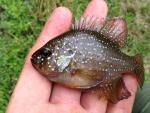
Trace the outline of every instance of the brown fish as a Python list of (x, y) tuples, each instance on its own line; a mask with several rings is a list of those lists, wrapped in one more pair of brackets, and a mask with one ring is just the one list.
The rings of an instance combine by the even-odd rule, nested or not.
[(129, 56), (121, 52), (120, 48), (123, 47), (125, 38), (127, 34), (127, 27), (125, 21), (119, 17), (115, 17), (111, 19), (106, 21), (102, 21), (97, 18), (91, 17), (93, 18), (82, 18), (78, 21), (73, 24), (70, 30), (51, 40), (33, 54), (31, 60), (32, 64), (40, 73), (46, 77), (51, 81), (61, 84), (67, 87), (85, 90), (93, 90), (99, 93), (100, 96), (104, 96), (110, 101), (114, 103), (118, 102), (119, 100), (126, 99), (131, 95), (124, 83), (122, 74), (126, 73), (133, 73), (134, 76), (135, 74), (140, 86), (142, 87), (144, 80), (144, 71), (142, 59), (140, 55), (133, 56)]

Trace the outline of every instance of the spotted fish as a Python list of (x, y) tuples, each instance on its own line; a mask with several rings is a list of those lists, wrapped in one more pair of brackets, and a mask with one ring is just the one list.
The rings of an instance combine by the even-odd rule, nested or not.
[(92, 90), (93, 91), (98, 92), (99, 96), (103, 96), (107, 98), (111, 102), (115, 103), (123, 99), (127, 99), (131, 94), (126, 87), (122, 76), (126, 73), (132, 73), (129, 75), (136, 77), (139, 84), (142, 87), (144, 80), (144, 70), (141, 55), (129, 56), (124, 53), (119, 49), (123, 47), (125, 38), (127, 34), (127, 27), (126, 23), (123, 18), (118, 17), (114, 17), (105, 21), (93, 17), (89, 18), (85, 18), (81, 17), (81, 19), (75, 22), (70, 29), (66, 32), (49, 41), (42, 47), (35, 52), (32, 56), (31, 61), (36, 70), (46, 77), (51, 81), (58, 83), (70, 88), (80, 89), (83, 91), (88, 91)]

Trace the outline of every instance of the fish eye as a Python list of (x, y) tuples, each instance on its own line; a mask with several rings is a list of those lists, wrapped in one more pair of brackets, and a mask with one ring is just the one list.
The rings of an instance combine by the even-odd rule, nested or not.
[(43, 48), (43, 52), (42, 52), (44, 56), (50, 56), (52, 53), (50, 49), (48, 48)]

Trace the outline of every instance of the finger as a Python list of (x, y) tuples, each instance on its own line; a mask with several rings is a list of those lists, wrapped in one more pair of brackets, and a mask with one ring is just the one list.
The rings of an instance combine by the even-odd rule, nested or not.
[(90, 92), (86, 93), (83, 93), (81, 102), (82, 102), (83, 107), (88, 111), (94, 113), (105, 113), (106, 111), (107, 104), (107, 100), (104, 98), (99, 98), (98, 95), (96, 95)]
[[(81, 105), (86, 109), (89, 111), (90, 111), (94, 113), (101, 113), (99, 112), (104, 113), (106, 111), (107, 101), (105, 99), (101, 99), (99, 100), (96, 96), (89, 92), (90, 93), (83, 93), (82, 97), (81, 98)], [(101, 19), (102, 18), (106, 18), (108, 10), (108, 8), (106, 2), (102, 0), (92, 0), (88, 5), (83, 15), (85, 17), (90, 16), (88, 17), (94, 16), (92, 17), (97, 17)], [(93, 112), (94, 110), (96, 112)]]
[[(80, 99), (81, 92), (76, 90), (67, 88), (63, 86), (56, 84), (54, 84), (53, 90), (51, 95), (50, 98), (50, 102), (54, 104), (55, 103), (69, 103), (71, 100), (71, 103), (75, 103), (73, 102), (77, 103), (75, 102), (79, 103)], [(60, 19), (62, 18), (58, 18), (56, 23), (54, 24), (55, 28), (52, 30), (57, 29), (64, 29), (60, 27), (63, 27), (61, 26), (68, 28), (68, 26), (72, 25), (71, 24), (71, 20), (69, 19), (70, 20), (66, 20), (64, 21), (66, 22), (61, 25), (57, 25), (57, 22), (62, 20)], [(55, 36), (59, 34), (57, 31), (55, 32), (53, 32)], [(67, 18), (66, 16), (64, 19)], [(48, 30), (48, 28), (45, 29)], [(63, 30), (66, 31), (66, 29)]]
[[(80, 102), (80, 98), (81, 94), (79, 91), (71, 89), (66, 88), (60, 85), (55, 85), (53, 91), (51, 98), (51, 102), (54, 103), (70, 103), (70, 98), (71, 100), (71, 102), (74, 103), (78, 103)], [(99, 6), (95, 9), (99, 11), (97, 12), (98, 14), (102, 12), (103, 14), (101, 16), (97, 15), (102, 18), (106, 15), (106, 9), (105, 11), (106, 5), (104, 2), (100, 2), (97, 0), (92, 0), (94, 1), (94, 5), (92, 1), (90, 4), (92, 5), (87, 6), (91, 9), (90, 10), (86, 10), (84, 16), (88, 15), (89, 14), (88, 11), (89, 11), (93, 12), (92, 6), (94, 8), (95, 8), (94, 6), (96, 1), (96, 4), (99, 3), (103, 6), (104, 4), (105, 6), (101, 8), (105, 8), (104, 9), (100, 9), (98, 8)], [(95, 16), (98, 17), (94, 14), (96, 13), (93, 13), (92, 16)]]
[(91, 0), (91, 1), (88, 5), (84, 12), (83, 16), (85, 17), (89, 17), (87, 16), (91, 17), (91, 16), (95, 17), (104, 18), (105, 19), (107, 15), (108, 9), (106, 2), (103, 0)]
[(127, 99), (119, 101), (117, 104), (113, 104), (109, 103), (107, 111), (107, 113), (130, 113), (132, 112), (133, 102), (134, 104), (135, 95), (137, 88), (137, 82), (135, 78), (131, 75), (127, 75), (125, 76), (124, 77), (125, 85), (126, 85), (128, 90), (131, 92), (131, 96)]
[[(27, 57), (26, 62), (23, 69), (21, 73), (21, 75), (12, 96), (11, 100), (10, 105), (12, 108), (16, 108), (17, 107), (18, 109), (23, 107), (24, 106), (29, 107), (29, 108), (36, 103), (41, 104), (39, 103), (43, 104), (43, 102), (48, 102), (49, 96), (51, 89), (51, 85), (49, 81), (42, 76), (35, 70), (31, 64), (30, 59), (31, 56), (33, 52), (39, 48), (49, 40), (63, 32), (64, 32), (69, 28), (72, 16), (71, 12), (67, 9), (62, 7), (55, 9), (51, 16), (48, 20), (36, 43), (32, 49)], [(12, 101), (12, 105), (11, 103)]]
[(53, 11), (53, 12), (51, 16), (46, 23), (39, 37), (36, 42), (36, 43), (31, 50), (28, 56), (29, 58), (27, 60), (29, 59), (30, 61), (30, 58), (33, 53), (34, 52), (42, 46), (51, 39), (63, 33), (64, 32), (65, 32), (69, 29), (72, 19), (72, 13), (67, 8), (63, 7), (59, 7), (57, 8)]
[(60, 103), (72, 105), (75, 104), (73, 105), (78, 104), (80, 103), (80, 100), (81, 92), (77, 90), (64, 87), (64, 86), (57, 84), (55, 84), (53, 90), (50, 101), (52, 104), (56, 104)]

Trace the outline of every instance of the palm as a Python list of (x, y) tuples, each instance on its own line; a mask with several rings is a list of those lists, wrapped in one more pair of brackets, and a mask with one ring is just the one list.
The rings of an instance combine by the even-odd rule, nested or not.
[[(7, 109), (7, 113), (62, 113), (104, 113), (109, 112), (114, 113), (123, 111), (127, 113), (131, 112), (132, 107), (134, 100), (136, 88), (136, 81), (135, 79), (128, 76), (126, 76), (126, 85), (129, 86), (130, 84), (130, 91), (132, 92), (132, 96), (127, 100), (124, 100), (115, 105), (108, 104), (106, 100), (102, 99), (99, 100), (98, 98), (89, 93), (82, 93), (82, 96), (80, 91), (75, 90), (66, 88), (57, 84), (54, 85), (52, 91), (52, 83), (38, 73), (32, 66), (30, 60), (31, 54), (40, 47), (44, 44), (50, 39), (66, 31), (69, 27), (71, 23), (72, 14), (71, 13), (68, 9), (61, 7), (56, 9), (55, 10), (52, 15), (47, 22), (39, 38), (27, 57), (27, 59), (18, 82), (13, 94), (10, 102)], [(92, 0), (89, 4), (83, 15), (84, 16), (95, 16), (101, 18), (105, 18), (107, 14), (107, 8), (106, 3), (102, 0)]]

